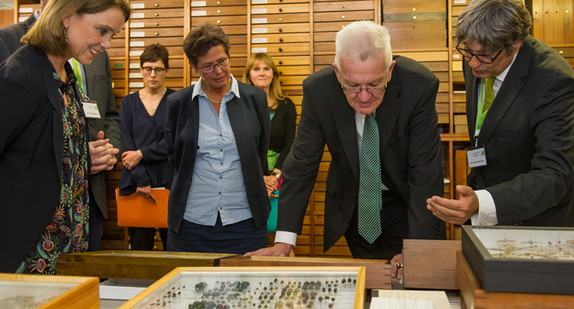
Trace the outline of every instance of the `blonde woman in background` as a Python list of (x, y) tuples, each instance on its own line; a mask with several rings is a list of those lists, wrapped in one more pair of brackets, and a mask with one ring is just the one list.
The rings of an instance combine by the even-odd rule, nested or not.
[(279, 72), (272, 58), (265, 53), (256, 53), (251, 56), (246, 65), (243, 76), (243, 82), (258, 87), (266, 92), (271, 122), (271, 131), (269, 147), (267, 158), (267, 176), (263, 176), (269, 193), (278, 189), (279, 181), (281, 177), (281, 168), (295, 138), (296, 124), (296, 110), (292, 100), (283, 95), (279, 81)]

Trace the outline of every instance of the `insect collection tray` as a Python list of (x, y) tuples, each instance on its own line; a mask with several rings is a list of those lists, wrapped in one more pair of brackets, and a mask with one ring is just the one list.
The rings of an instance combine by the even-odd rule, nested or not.
[(213, 268), (199, 267), (183, 267), (175, 269), (119, 308), (174, 308), (197, 309), (210, 308), (214, 309), (285, 308), (295, 309), (300, 308), (331, 308), (336, 309), (363, 308), (364, 296), (365, 267), (359, 267), (217, 267)]

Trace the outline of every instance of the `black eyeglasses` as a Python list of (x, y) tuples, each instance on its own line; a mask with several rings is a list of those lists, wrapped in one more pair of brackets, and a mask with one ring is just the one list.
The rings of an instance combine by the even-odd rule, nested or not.
[(142, 67), (142, 70), (147, 74), (152, 74), (150, 73), (154, 72), (158, 75), (165, 73), (166, 69), (164, 68), (158, 67), (154, 68), (150, 67)]
[(503, 47), (495, 56), (491, 56), (482, 54), (477, 54), (473, 53), (470, 51), (459, 47), (460, 43), (460, 42), (456, 45), (456, 50), (464, 57), (467, 62), (470, 62), (473, 57), (476, 57), (479, 62), (487, 64), (492, 64), (501, 53), (504, 49)]
[(349, 94), (358, 95), (361, 91), (366, 90), (368, 93), (373, 94), (380, 94), (384, 92), (386, 90), (387, 84), (388, 72), (386, 76), (385, 75), (385, 80), (384, 85), (380, 86), (370, 87), (354, 87), (344, 86), (342, 79), (340, 81), (341, 87), (343, 91)]
[(228, 67), (230, 63), (230, 62), (229, 58), (219, 59), (215, 64), (208, 64), (203, 66), (199, 68), (200, 71), (206, 74), (212, 73), (215, 69), (216, 66), (221, 67), (219, 68), (224, 69)]

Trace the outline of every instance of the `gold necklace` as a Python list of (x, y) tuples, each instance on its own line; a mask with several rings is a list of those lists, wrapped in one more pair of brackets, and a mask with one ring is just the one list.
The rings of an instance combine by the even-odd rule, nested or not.
[(221, 104), (223, 98), (229, 91), (231, 87), (231, 79), (230, 79), (226, 89), (224, 92), (224, 94), (221, 100), (215, 100), (210, 97), (207, 92), (207, 91), (204, 90), (204, 92), (207, 98), (211, 103), (216, 104)]

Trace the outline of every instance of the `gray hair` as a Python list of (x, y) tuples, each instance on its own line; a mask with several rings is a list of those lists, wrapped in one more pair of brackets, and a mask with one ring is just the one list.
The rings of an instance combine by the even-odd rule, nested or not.
[(470, 44), (477, 42), (483, 46), (486, 51), (494, 52), (506, 48), (508, 52), (512, 52), (516, 49), (515, 42), (522, 40), (528, 35), (532, 24), (531, 16), (524, 6), (521, 0), (474, 0), (464, 11), (459, 17), (456, 29), (456, 36), (459, 42), (463, 44)]
[(392, 62), (392, 53), (389, 33), (386, 27), (371, 21), (356, 21), (346, 26), (336, 34), (336, 47), (335, 64), (341, 71), (340, 63), (340, 59), (343, 55), (352, 59), (363, 61), (376, 57), (383, 53), (388, 69)]

